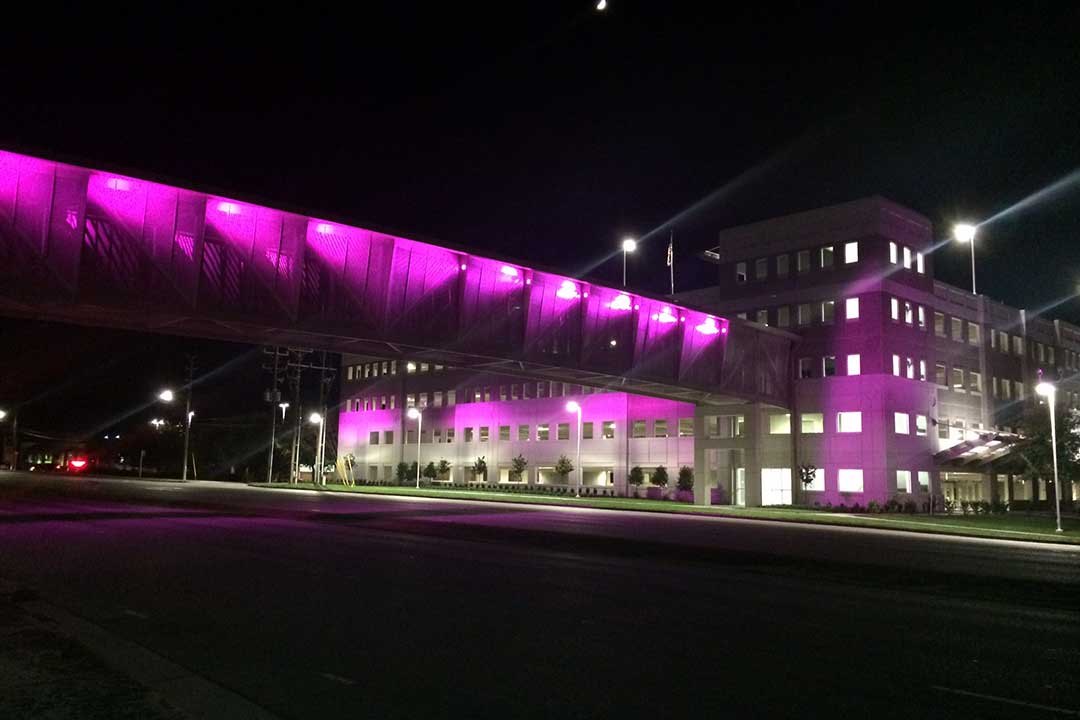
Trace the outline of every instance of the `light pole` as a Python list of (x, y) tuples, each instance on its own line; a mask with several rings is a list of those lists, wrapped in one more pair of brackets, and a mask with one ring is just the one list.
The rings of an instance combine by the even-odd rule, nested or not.
[(1056, 509), (1056, 532), (1062, 533), (1060, 509), (1060, 485), (1058, 475), (1055, 410), (1056, 402), (1056, 388), (1053, 384), (1046, 381), (1041, 381), (1035, 386), (1036, 393), (1047, 398), (1050, 416), (1053, 463)]
[(972, 293), (977, 294), (976, 287), (975, 264), (975, 238), (977, 229), (975, 225), (965, 223), (961, 223), (954, 226), (953, 231), (954, 238), (961, 243), (966, 243), (970, 245), (971, 257), (971, 267)]
[(582, 417), (582, 409), (579, 403), (575, 401), (571, 401), (566, 404), (566, 411), (576, 413), (577, 417), (576, 459), (578, 475), (578, 479), (576, 491), (575, 495), (580, 496), (580, 491), (583, 484), (583, 468), (581, 464)]
[(407, 412), (408, 418), (413, 419), (417, 421), (417, 464), (416, 487), (418, 490), (420, 486), (421, 464), (421, 446), (422, 424), (422, 413), (417, 407), (410, 407)]
[[(182, 480), (186, 481), (187, 477), (190, 430), (195, 413), (191, 409), (191, 391), (190, 384), (185, 395), (186, 400), (185, 413), (185, 424), (183, 458), (182, 467)], [(164, 389), (158, 395), (158, 399), (166, 403), (172, 403), (175, 399), (175, 393), (170, 389)]]
[(322, 447), (323, 416), (318, 412), (312, 412), (309, 417), (309, 422), (317, 427), (317, 431), (315, 453), (312, 470), (312, 479), (313, 485), (322, 484), (321, 479), (322, 458), (321, 460)]
[(633, 238), (627, 237), (622, 241), (623, 261), (623, 279), (622, 284), (625, 289), (627, 283), (627, 255), (635, 251), (637, 246), (636, 242)]

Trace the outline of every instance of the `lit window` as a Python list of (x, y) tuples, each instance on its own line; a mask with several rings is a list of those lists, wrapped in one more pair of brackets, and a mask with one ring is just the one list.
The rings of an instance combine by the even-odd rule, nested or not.
[(927, 471), (918, 471), (917, 475), (918, 479), (919, 489), (924, 492), (928, 492), (930, 484), (930, 473)]
[(919, 363), (919, 380), (925, 382), (927, 378), (927, 370), (926, 361), (920, 358)]
[(530, 426), (526, 424), (522, 424), (518, 426), (518, 441), (528, 441), (530, 437)]
[(653, 437), (660, 438), (668, 437), (667, 419), (663, 420), (655, 420), (653, 426)]
[(849, 242), (844, 245), (844, 260), (845, 264), (850, 264), (858, 261), (858, 242)]
[(504, 426), (500, 425), (499, 428), (499, 441), (510, 441), (511, 437), (511, 427), (508, 425)]
[(970, 392), (974, 394), (981, 394), (982, 390), (981, 373), (973, 370), (968, 372), (968, 384)]
[(935, 380), (936, 384), (943, 387), (947, 387), (947, 367), (944, 363), (935, 363)]
[(914, 379), (915, 376), (914, 363), (912, 358), (908, 357), (906, 360), (906, 377), (909, 379)]
[(908, 413), (896, 412), (894, 414), (894, 432), (898, 434), (910, 434), (910, 419)]
[(970, 345), (977, 346), (981, 343), (981, 336), (980, 327), (978, 324), (968, 322), (968, 341)]
[(557, 428), (557, 440), (568, 440), (570, 431), (569, 430), (569, 423), (558, 423)]
[(851, 376), (860, 375), (861, 373), (861, 356), (858, 354), (851, 354), (847, 356), (847, 375)]
[(474, 432), (472, 427), (465, 427), (464, 430), (464, 442), (474, 442)]
[(861, 411), (850, 411), (846, 412), (837, 412), (837, 431), (841, 433), (860, 433), (862, 428), (861, 421)]
[(824, 468), (815, 468), (813, 479), (810, 483), (804, 485), (805, 490), (819, 492), (824, 491), (825, 487), (824, 478)]
[(860, 469), (839, 469), (837, 476), (837, 484), (839, 492), (863, 492), (863, 471)]
[(899, 300), (894, 297), (890, 299), (890, 316), (892, 320), (899, 321)]
[(847, 320), (859, 319), (859, 298), (855, 297), (856, 298), (849, 298), (845, 300), (845, 316)]
[(952, 340), (959, 342), (963, 342), (963, 321), (959, 318), (953, 317), (951, 320), (951, 332)]
[(824, 430), (823, 413), (801, 413), (801, 432), (804, 434), (821, 434)]
[(905, 269), (911, 269), (912, 257), (911, 250), (907, 247), (903, 247), (903, 265)]
[(642, 438), (646, 437), (646, 420), (633, 420), (631, 423), (631, 438)]
[(927, 417), (924, 415), (915, 415), (915, 427), (917, 436), (926, 436), (928, 427), (927, 422)]
[(791, 430), (790, 425), (790, 414), (773, 414), (769, 416), (769, 434), (790, 434)]
[(911, 472), (907, 470), (896, 470), (896, 488), (897, 492), (907, 493), (911, 493)]
[(926, 318), (925, 307), (919, 305), (917, 311), (918, 320), (918, 324), (921, 330), (926, 328)]
[(678, 433), (679, 437), (693, 437), (694, 433), (694, 418), (680, 418), (678, 421)]
[(823, 268), (829, 268), (833, 266), (834, 258), (834, 250), (832, 246), (826, 246), (820, 249), (820, 266)]
[(549, 429), (549, 425), (546, 423), (542, 424), (537, 424), (537, 435), (536, 439), (539, 441), (545, 441), (549, 440), (550, 434)]
[(900, 356), (895, 354), (892, 357), (892, 372), (894, 376), (901, 376)]
[(757, 310), (755, 316), (755, 322), (756, 322), (762, 325), (768, 325), (768, 313), (767, 309)]
[(904, 304), (904, 322), (910, 325), (914, 323), (914, 317), (913, 306), (911, 302), (905, 301)]
[(916, 252), (916, 268), (918, 273), (923, 274), (925, 273), (924, 258), (923, 254), (920, 252)]
[(741, 262), (736, 264), (736, 283), (745, 283), (747, 280), (747, 267), (745, 262)]
[(952, 388), (954, 391), (963, 392), (965, 391), (964, 378), (964, 372), (962, 368), (956, 367), (952, 367)]
[(897, 264), (898, 260), (898, 248), (896, 242), (889, 242), (889, 259), (891, 264)]
[(602, 437), (605, 439), (614, 439), (616, 426), (614, 421), (604, 421), (602, 424)]

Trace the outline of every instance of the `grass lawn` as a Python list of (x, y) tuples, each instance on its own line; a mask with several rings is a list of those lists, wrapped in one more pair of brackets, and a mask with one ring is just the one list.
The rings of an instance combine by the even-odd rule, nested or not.
[[(352, 486), (330, 485), (320, 491), (454, 499), (479, 501), (596, 508), (713, 516), (863, 527), (930, 533), (1074, 544), (1080, 544), (1080, 518), (1072, 514), (1063, 517), (1064, 533), (1054, 533), (1055, 524), (1053, 517), (1014, 514), (979, 516), (936, 516), (893, 514), (871, 515), (853, 515), (798, 508), (744, 508), (729, 506), (699, 506), (676, 502), (633, 498), (581, 497), (439, 488), (416, 488), (391, 486)], [(314, 490), (310, 485), (250, 483), (254, 487), (294, 490)]]

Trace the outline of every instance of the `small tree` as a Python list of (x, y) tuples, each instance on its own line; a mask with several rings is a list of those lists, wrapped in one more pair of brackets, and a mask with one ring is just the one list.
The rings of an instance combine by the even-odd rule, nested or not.
[(682, 491), (689, 491), (693, 489), (694, 481), (694, 476), (693, 469), (688, 466), (682, 466), (679, 471), (677, 479), (677, 488)]
[[(1020, 421), (1020, 433), (1030, 441), (1020, 452), (1025, 464), (1023, 475), (1028, 480), (1041, 481), (1046, 489), (1045, 496), (1053, 500), (1054, 496), (1053, 481), (1053, 458), (1049, 412), (1044, 403), (1027, 407)], [(1058, 398), (1055, 416), (1058, 454), (1058, 466), (1061, 483), (1061, 497), (1063, 501), (1071, 499), (1071, 482), (1080, 476), (1080, 413), (1069, 407)]]
[(808, 488), (814, 481), (816, 477), (817, 468), (811, 464), (804, 464), (799, 467), (800, 479), (804, 489)]
[(511, 469), (510, 471), (511, 479), (515, 481), (521, 481), (522, 477), (525, 473), (528, 465), (527, 461), (522, 454), (520, 454), (511, 460)]
[(474, 480), (482, 482), (486, 480), (487, 466), (485, 456), (479, 456), (472, 466)]
[(564, 454), (562, 454), (556, 464), (554, 470), (557, 475), (559, 475), (563, 483), (566, 483), (569, 475), (574, 470), (574, 466), (571, 460)]
[(634, 466), (630, 471), (628, 478), (628, 484), (633, 487), (635, 496), (637, 496), (637, 490), (644, 482), (644, 472), (640, 466)]
[(432, 461), (427, 464), (424, 468), (422, 472), (423, 477), (427, 478), (429, 481), (433, 481), (437, 476), (438, 472), (435, 463)]
[(410, 472), (410, 468), (408, 464), (404, 462), (399, 462), (396, 467), (395, 478), (396, 476), (397, 483), (403, 485), (407, 481)]
[(655, 486), (660, 487), (666, 487), (669, 482), (669, 477), (666, 468), (663, 466), (658, 466), (654, 471), (650, 478), (650, 483)]
[(445, 459), (441, 459), (437, 466), (437, 477), (444, 479), (448, 477), (451, 471), (451, 466), (449, 462)]

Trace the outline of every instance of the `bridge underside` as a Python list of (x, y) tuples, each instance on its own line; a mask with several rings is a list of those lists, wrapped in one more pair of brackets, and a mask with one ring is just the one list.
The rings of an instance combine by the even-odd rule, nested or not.
[(401, 357), (492, 372), (618, 388), (624, 391), (700, 403), (751, 401), (788, 406), (792, 335), (673, 304), (663, 299), (608, 288), (513, 263), (339, 223), (162, 184), (0, 151), (0, 315), (253, 343), (300, 346), (337, 352)]

